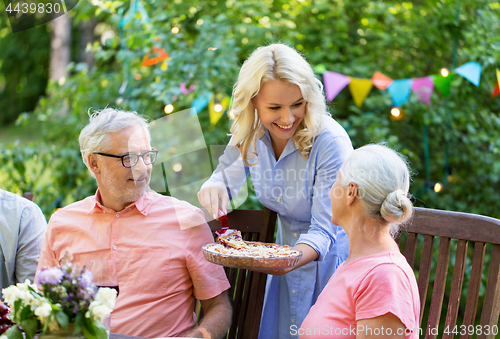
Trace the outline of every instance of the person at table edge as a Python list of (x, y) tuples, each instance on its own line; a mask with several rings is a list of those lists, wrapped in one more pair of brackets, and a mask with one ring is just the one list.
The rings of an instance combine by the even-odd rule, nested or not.
[[(158, 194), (148, 187), (156, 154), (150, 143), (149, 123), (137, 113), (106, 109), (91, 115), (89, 124), (81, 131), (79, 139), (83, 161), (97, 181), (98, 189), (95, 195), (69, 205), (54, 213), (50, 219), (39, 262), (38, 268), (57, 266), (68, 248), (72, 254), (75, 262), (88, 267), (92, 259), (114, 259), (117, 266), (119, 290), (115, 308), (111, 315), (111, 332), (151, 338), (158, 337), (183, 336), (214, 339), (224, 336), (230, 326), (232, 311), (226, 291), (230, 286), (222, 267), (206, 261), (201, 250), (202, 245), (215, 241), (202, 211), (186, 202)], [(201, 301), (204, 316), (200, 324), (196, 326), (196, 317), (194, 312), (195, 298)]]

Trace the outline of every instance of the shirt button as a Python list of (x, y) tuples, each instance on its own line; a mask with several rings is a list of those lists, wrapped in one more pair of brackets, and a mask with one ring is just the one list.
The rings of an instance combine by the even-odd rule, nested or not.
[(117, 248), (117, 246), (113, 246), (113, 249), (116, 250)]
[(277, 198), (277, 202), (281, 202), (281, 198)]
[(119, 214), (114, 215), (118, 218), (119, 216)]
[(296, 294), (296, 291), (294, 290), (292, 290), (292, 294)]
[(292, 318), (291, 320), (291, 324), (294, 324), (294, 320)]
[(298, 236), (298, 234), (296, 233), (294, 233), (294, 237), (297, 238)]

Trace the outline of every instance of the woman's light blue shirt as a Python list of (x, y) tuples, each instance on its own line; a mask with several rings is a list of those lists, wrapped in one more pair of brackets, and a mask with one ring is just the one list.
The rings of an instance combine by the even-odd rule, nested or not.
[(330, 189), (336, 179), (337, 171), (353, 150), (349, 135), (333, 118), (326, 117), (324, 129), (315, 140), (308, 159), (304, 158), (290, 138), (278, 161), (276, 159), (268, 130), (256, 143), (258, 163), (253, 166), (245, 166), (237, 147), (228, 146), (219, 160), (219, 164), (212, 176), (203, 186), (218, 181), (224, 182), (231, 197), (235, 197), (250, 173), (257, 198), (266, 207), (278, 213), (277, 244), (293, 246), (299, 243), (310, 245), (319, 255), (318, 259), (283, 276), (268, 276), (259, 339), (298, 338), (297, 331), (307, 314), (338, 265), (346, 259), (348, 254), (348, 239), (342, 228), (331, 223)]

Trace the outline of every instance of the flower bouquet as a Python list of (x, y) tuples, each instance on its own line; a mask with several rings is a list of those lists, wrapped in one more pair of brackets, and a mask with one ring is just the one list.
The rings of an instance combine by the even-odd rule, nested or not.
[[(60, 267), (46, 268), (38, 272), (36, 284), (30, 284), (29, 280), (8, 287), (2, 290), (4, 299), (10, 310), (5, 311), (7, 321), (12, 321), (2, 328), (5, 332), (0, 339), (23, 339), (23, 331), (26, 339), (32, 339), (38, 333), (52, 333), (60, 331), (66, 331), (73, 335), (81, 335), (89, 339), (107, 339), (106, 328), (101, 323), (103, 317), (110, 314), (114, 307), (116, 296), (116, 291), (109, 288), (99, 288), (96, 294), (96, 287), (92, 283), (93, 276), (91, 272), (85, 268), (81, 269), (78, 264), (72, 264), (66, 257)], [(1, 313), (5, 307), (0, 307)]]

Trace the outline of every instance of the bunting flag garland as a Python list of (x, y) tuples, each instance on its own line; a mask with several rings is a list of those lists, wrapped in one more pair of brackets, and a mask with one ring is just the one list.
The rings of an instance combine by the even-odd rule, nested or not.
[(437, 89), (446, 97), (448, 97), (450, 93), (451, 86), (451, 82), (454, 76), (454, 73), (450, 73), (449, 75), (445, 77), (441, 75), (434, 75), (434, 83)]
[(376, 71), (375, 71), (372, 77), (372, 81), (373, 85), (382, 90), (386, 90), (392, 82), (393, 80), (380, 72)]
[(400, 80), (394, 80), (391, 84), (387, 89), (390, 95), (395, 106), (399, 107), (408, 100), (411, 90), (413, 79), (402, 79)]
[(208, 91), (204, 91), (199, 97), (195, 98), (192, 102), (191, 111), (191, 115), (195, 115), (206, 107), (209, 103), (211, 99), (212, 95), (212, 93)]
[(323, 78), (324, 82), (326, 97), (328, 101), (332, 101), (343, 88), (348, 85), (350, 81), (349, 77), (342, 74), (337, 73), (328, 71), (323, 72)]
[[(327, 101), (332, 101), (349, 83), (349, 88), (357, 107), (361, 107), (364, 101), (371, 90), (372, 85), (382, 90), (388, 90), (389, 93), (395, 106), (400, 106), (407, 101), (412, 90), (420, 101), (429, 105), (435, 87), (446, 97), (450, 96), (451, 83), (455, 75), (459, 74), (477, 87), (479, 87), (482, 67), (477, 61), (471, 61), (460, 66), (449, 72), (442, 69), (444, 75), (440, 74), (411, 79), (394, 80), (378, 71), (375, 71), (371, 79), (365, 79), (355, 78), (342, 74), (330, 71), (323, 70), (325, 66), (319, 65), (313, 69), (318, 73), (322, 73)], [(496, 69), (498, 82), (497, 82), (491, 94), (492, 97), (499, 95), (500, 81), (500, 70)]]
[(481, 65), (477, 62), (469, 62), (459, 67), (454, 70), (455, 72), (468, 80), (477, 87), (479, 86), (481, 70)]
[(431, 77), (427, 76), (427, 77), (413, 79), (413, 83), (411, 89), (415, 94), (419, 100), (420, 101), (427, 104), (428, 106), (430, 103), (430, 99), (433, 92), (434, 84)]
[(350, 81), (349, 86), (350, 91), (353, 97), (355, 103), (357, 107), (361, 107), (366, 97), (367, 97), (373, 86), (372, 79), (363, 79), (348, 77)]

